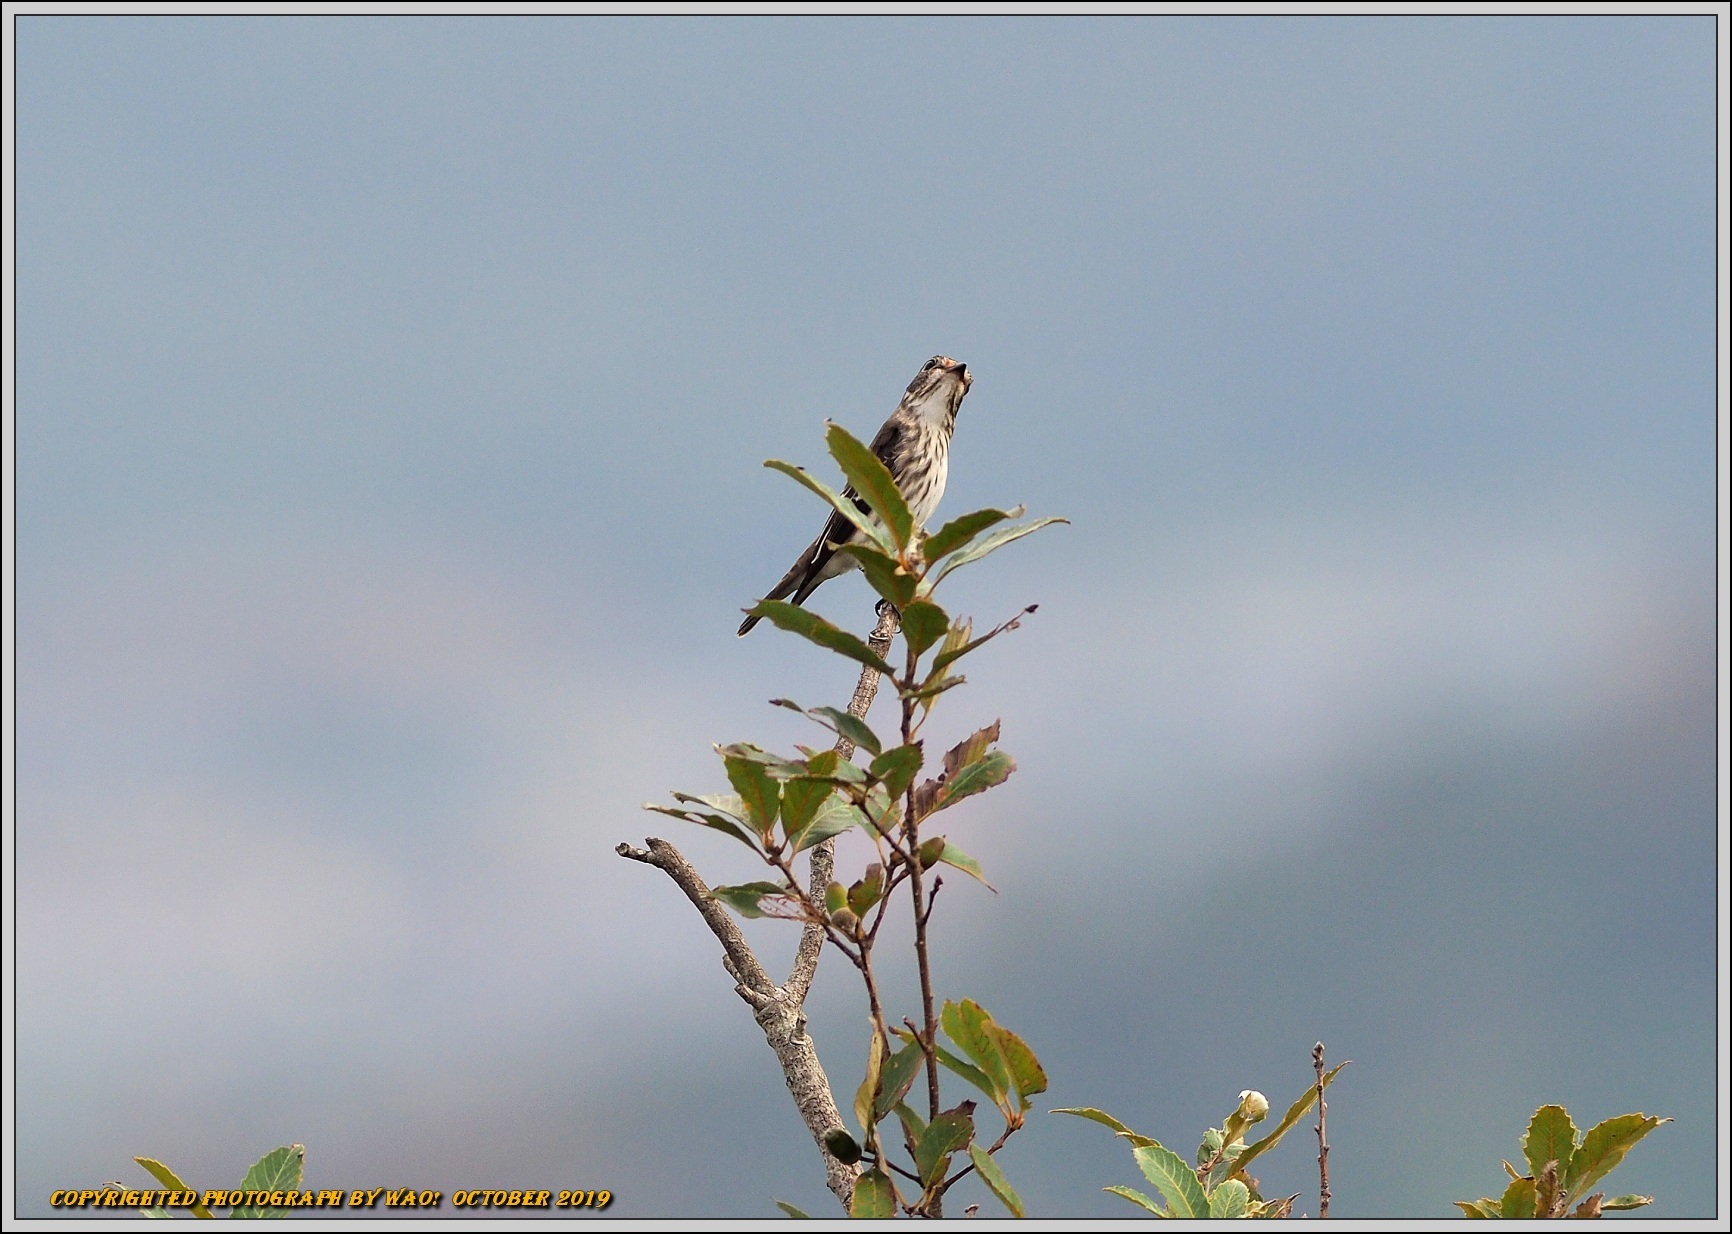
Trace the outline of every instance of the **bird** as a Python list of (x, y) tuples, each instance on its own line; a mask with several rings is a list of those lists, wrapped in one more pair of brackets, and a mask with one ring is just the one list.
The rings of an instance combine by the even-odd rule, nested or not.
[[(908, 386), (899, 403), (869, 445), (871, 452), (887, 467), (919, 528), (934, 513), (947, 483), (949, 447), (957, 412), (973, 381), (966, 363), (938, 354), (925, 363)], [(780, 600), (792, 595), (792, 603), (799, 606), (822, 583), (859, 565), (850, 554), (837, 551), (841, 546), (862, 538), (860, 530), (839, 512), (832, 512), (822, 531), (763, 599)], [(843, 495), (865, 514), (871, 511), (850, 484)], [(738, 629), (738, 636), (745, 636), (761, 618), (749, 614)]]

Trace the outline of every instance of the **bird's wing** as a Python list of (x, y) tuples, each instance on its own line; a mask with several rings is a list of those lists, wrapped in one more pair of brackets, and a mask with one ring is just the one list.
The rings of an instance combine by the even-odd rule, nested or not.
[[(902, 452), (904, 436), (906, 430), (901, 418), (893, 414), (882, 426), (868, 448), (891, 471), (893, 478), (897, 473), (896, 457)], [(848, 491), (848, 495), (853, 496), (854, 492), (851, 486)]]

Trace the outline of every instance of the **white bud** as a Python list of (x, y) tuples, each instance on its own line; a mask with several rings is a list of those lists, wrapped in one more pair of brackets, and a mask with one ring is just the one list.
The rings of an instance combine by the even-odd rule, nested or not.
[(1254, 1090), (1243, 1090), (1240, 1095), (1239, 1114), (1250, 1122), (1260, 1121), (1267, 1115), (1269, 1108), (1268, 1099), (1261, 1093)]

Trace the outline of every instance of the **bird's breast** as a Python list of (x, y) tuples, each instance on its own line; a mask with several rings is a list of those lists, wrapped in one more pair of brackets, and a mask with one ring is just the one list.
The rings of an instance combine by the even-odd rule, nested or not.
[(940, 429), (922, 426), (922, 430), (911, 434), (908, 448), (904, 454), (898, 487), (910, 509), (916, 525), (923, 525), (937, 508), (947, 481), (949, 435)]

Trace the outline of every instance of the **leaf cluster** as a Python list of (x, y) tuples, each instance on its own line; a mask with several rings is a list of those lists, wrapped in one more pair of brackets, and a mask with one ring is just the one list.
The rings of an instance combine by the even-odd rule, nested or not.
[[(1255, 1142), (1245, 1142), (1247, 1130), (1265, 1119), (1268, 1107), (1259, 1094), (1248, 1090), (1223, 1124), (1206, 1130), (1197, 1150), (1194, 1165), (1153, 1138), (1137, 1133), (1113, 1116), (1091, 1107), (1057, 1109), (1051, 1112), (1079, 1117), (1105, 1125), (1131, 1144), (1134, 1159), (1145, 1178), (1157, 1188), (1166, 1207), (1141, 1191), (1121, 1185), (1102, 1188), (1158, 1217), (1186, 1219), (1287, 1218), (1297, 1196), (1266, 1198), (1260, 1193), (1258, 1180), (1247, 1172), (1252, 1162), (1274, 1147), (1310, 1112), (1318, 1098), (1318, 1085), (1312, 1085), (1290, 1106), (1274, 1128)], [(1325, 1090), (1348, 1064), (1344, 1062), (1323, 1074), (1320, 1085)]]
[[(298, 1191), (302, 1184), (305, 1153), (304, 1146), (296, 1144), (279, 1147), (266, 1154), (250, 1166), (238, 1189), (242, 1191)], [(169, 1191), (185, 1192), (197, 1190), (184, 1183), (172, 1169), (160, 1161), (145, 1157), (134, 1157), (135, 1162)], [(231, 1218), (286, 1218), (292, 1215), (289, 1209), (267, 1206), (236, 1206), (231, 1213)], [(195, 1202), (188, 1207), (195, 1218), (214, 1219), (214, 1214), (201, 1202)], [(140, 1210), (142, 1216), (153, 1218), (169, 1218), (171, 1213), (161, 1208)], [(110, 1188), (124, 1189), (119, 1182), (105, 1184)]]
[(1522, 1174), (1506, 1160), (1502, 1164), (1510, 1180), (1501, 1197), (1454, 1202), (1468, 1218), (1485, 1219), (1597, 1218), (1607, 1211), (1633, 1210), (1653, 1203), (1653, 1197), (1632, 1194), (1606, 1198), (1603, 1192), (1591, 1191), (1644, 1136), (1668, 1120), (1634, 1113), (1608, 1118), (1582, 1134), (1563, 1106), (1547, 1105), (1536, 1110), (1522, 1139), (1523, 1156), (1530, 1172)]
[[(853, 1109), (861, 1138), (837, 1127), (825, 1137), (826, 1152), (846, 1165), (861, 1164), (850, 1209), (855, 1216), (939, 1215), (945, 1190), (974, 1172), (1013, 1214), (1022, 1216), (1023, 1205), (993, 1157), (1023, 1124), (1031, 1097), (1046, 1089), (1046, 1077), (1032, 1049), (972, 1000), (943, 1001), (941, 1014), (930, 986), (926, 931), (945, 866), (988, 885), (980, 863), (931, 824), (939, 814), (1006, 781), (1017, 765), (998, 745), (997, 721), (956, 742), (937, 760), (928, 759), (922, 731), (940, 697), (966, 681), (957, 669), (969, 655), (1020, 624), (1032, 605), (978, 636), (970, 619), (950, 615), (935, 594), (948, 575), (1059, 519), (1018, 522), (1023, 509), (977, 509), (929, 533), (917, 525), (887, 468), (866, 446), (832, 423), (825, 439), (849, 486), (840, 494), (789, 462), (767, 462), (817, 495), (860, 533), (837, 550), (850, 555), (880, 599), (880, 615), (894, 609), (903, 655), (794, 604), (765, 600), (750, 613), (862, 667), (863, 682), (876, 672), (895, 693), (899, 731), (888, 739), (855, 712), (773, 698), (772, 704), (803, 714), (835, 740), (829, 749), (797, 747), (798, 755), (774, 754), (748, 742), (716, 747), (733, 793), (715, 795), (673, 794), (678, 805), (645, 807), (723, 833), (749, 847), (770, 870), (769, 878), (712, 888), (711, 895), (742, 916), (795, 919), (817, 928), (859, 970), (866, 988), (873, 1031)], [(897, 890), (906, 888), (913, 910), (923, 1003), (920, 1016), (893, 1028), (879, 1000), (873, 948)], [(876, 855), (853, 880), (804, 887), (792, 863), (798, 854), (856, 828), (872, 842)], [(940, 1067), (984, 1093), (1003, 1120), (1002, 1131), (990, 1145), (978, 1142), (975, 1099), (944, 1106), (939, 1099)], [(927, 1075), (925, 1113), (918, 1113), (908, 1097), (923, 1070)], [(904, 1159), (879, 1129), (894, 1117)]]

